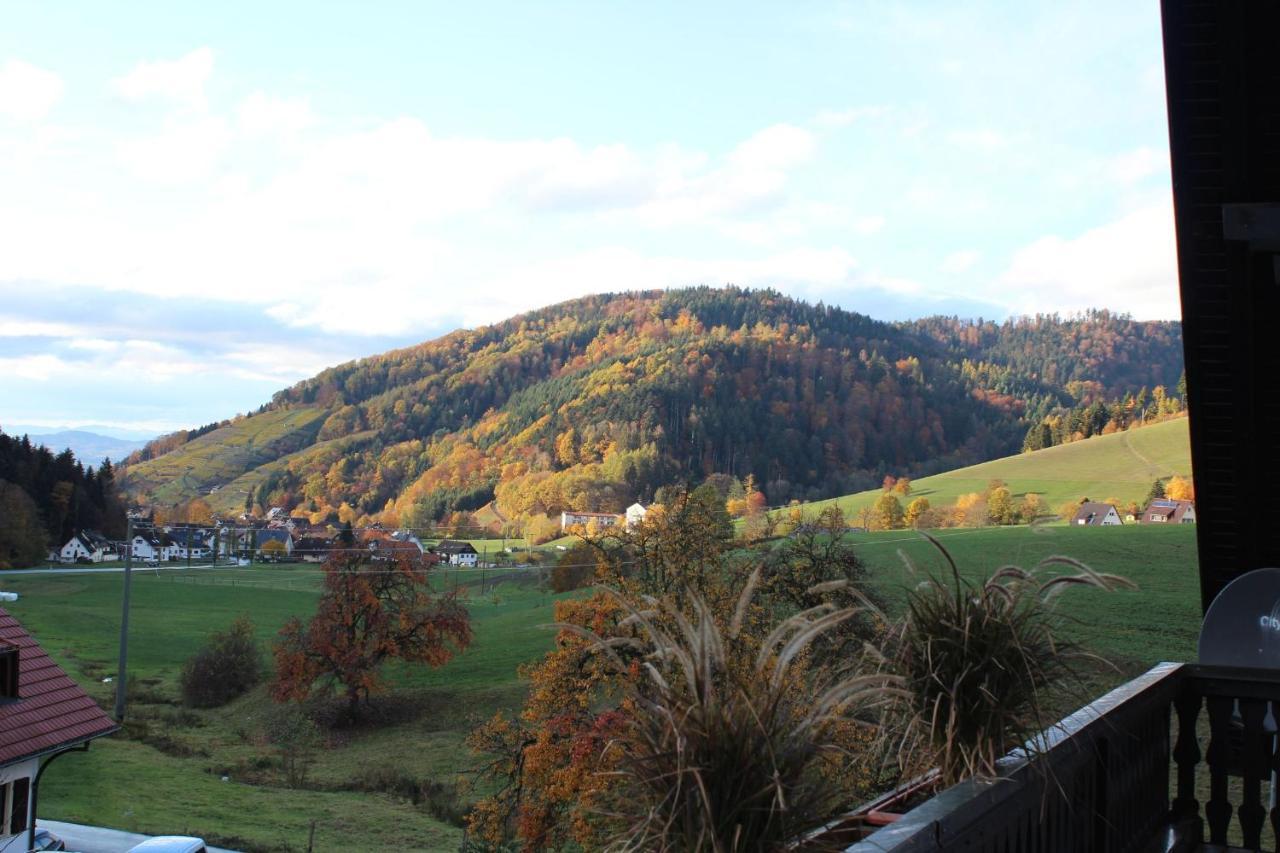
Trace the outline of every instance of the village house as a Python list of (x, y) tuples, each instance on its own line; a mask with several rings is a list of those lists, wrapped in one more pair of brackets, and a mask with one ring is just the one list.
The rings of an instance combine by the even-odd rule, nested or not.
[(153, 533), (135, 533), (131, 545), (132, 558), (147, 561), (155, 561), (160, 559), (163, 545), (160, 539)]
[(478, 551), (468, 542), (459, 540), (443, 539), (434, 546), (431, 550), (443, 560), (455, 566), (475, 567), (478, 561)]
[(568, 531), (572, 528), (577, 527), (587, 528), (593, 525), (597, 528), (610, 527), (618, 524), (624, 518), (618, 514), (610, 513), (584, 512), (566, 512), (561, 513), (561, 531)]
[(34, 844), (34, 827), (38, 803), (38, 790), (43, 769), (57, 756), (70, 751), (87, 749), (90, 741), (119, 730), (98, 704), (66, 675), (12, 616), (0, 608), (0, 808), (0, 850), (29, 850)]
[(169, 531), (164, 551), (168, 560), (207, 559), (211, 553), (208, 530), (194, 528), (177, 528)]
[(1141, 523), (1195, 523), (1196, 519), (1193, 501), (1169, 499), (1155, 499), (1142, 511)]
[[(256, 531), (256, 548), (255, 552), (256, 556), (273, 555), (282, 558), (286, 558), (292, 555), (294, 548), (293, 538), (288, 531), (282, 528), (267, 528)], [(279, 543), (279, 548), (270, 545), (270, 543)]]
[(78, 561), (86, 561), (96, 563), (113, 559), (117, 556), (110, 543), (102, 534), (92, 530), (84, 530), (73, 536), (58, 552), (58, 559), (64, 563), (74, 563)]
[(625, 512), (625, 529), (631, 530), (638, 526), (644, 519), (647, 513), (647, 508), (637, 502), (628, 507)]
[(428, 549), (422, 542), (416, 534), (411, 531), (396, 531), (391, 533), (391, 537), (396, 540), (410, 542), (417, 546), (421, 552), (425, 553)]
[(293, 548), (293, 555), (299, 558), (302, 562), (311, 563), (323, 563), (328, 557), (333, 547), (332, 543), (326, 538), (315, 536), (305, 536), (298, 539)]
[(423, 556), (423, 550), (413, 542), (389, 538), (372, 539), (368, 545), (372, 560), (382, 562), (388, 562), (400, 560), (407, 560), (415, 563), (420, 562)]
[(1123, 523), (1118, 510), (1114, 505), (1100, 502), (1086, 501), (1080, 505), (1072, 520), (1072, 524), (1092, 526), (1117, 526)]

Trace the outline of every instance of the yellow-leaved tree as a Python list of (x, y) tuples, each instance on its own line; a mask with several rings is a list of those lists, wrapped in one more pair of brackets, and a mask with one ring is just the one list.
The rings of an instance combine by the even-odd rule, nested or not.
[(1194, 487), (1192, 481), (1176, 475), (1169, 480), (1165, 487), (1166, 496), (1171, 499), (1178, 500), (1194, 500)]

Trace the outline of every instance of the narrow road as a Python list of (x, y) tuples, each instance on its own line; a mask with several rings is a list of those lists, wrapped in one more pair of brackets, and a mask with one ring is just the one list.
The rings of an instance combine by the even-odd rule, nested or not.
[[(64, 841), (68, 850), (83, 853), (124, 853), (151, 836), (101, 827), (91, 826), (48, 820), (37, 820), (37, 826), (48, 829)], [(221, 848), (207, 847), (209, 853), (236, 853)]]
[[(27, 576), (41, 574), (57, 574), (62, 575), (120, 573), (124, 572), (124, 566), (113, 566), (111, 567), (76, 567), (70, 568), (56, 567), (0, 570), (0, 576)], [(210, 564), (194, 564), (188, 567), (185, 563), (175, 564), (149, 565), (139, 564), (132, 566), (134, 572), (179, 571), (190, 569), (196, 569), (215, 568)], [(236, 568), (224, 566), (217, 568)]]

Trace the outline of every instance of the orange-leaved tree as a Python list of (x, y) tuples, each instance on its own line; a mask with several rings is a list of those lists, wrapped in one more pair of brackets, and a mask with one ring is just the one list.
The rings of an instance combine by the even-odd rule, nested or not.
[(337, 550), (324, 564), (324, 586), (316, 613), (305, 627), (295, 616), (281, 630), (274, 649), (276, 673), (271, 695), (278, 701), (303, 700), (318, 692), (322, 694), (341, 692), (346, 698), (348, 715), (355, 715), (361, 702), (381, 687), (380, 672), (383, 663), (392, 658), (435, 666), (442, 665), (468, 646), (472, 637), (468, 611), (455, 594), (432, 593), (422, 561), (404, 558), (376, 563), (364, 552)]

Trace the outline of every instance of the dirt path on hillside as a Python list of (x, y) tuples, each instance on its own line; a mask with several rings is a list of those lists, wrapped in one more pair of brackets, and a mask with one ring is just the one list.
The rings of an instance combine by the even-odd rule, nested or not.
[(1170, 475), (1176, 473), (1162, 467), (1147, 457), (1134, 446), (1131, 440), (1131, 430), (1126, 430), (1123, 435), (1123, 440), (1126, 447), (1131, 453), (1150, 469), (1155, 471), (1159, 476)]

